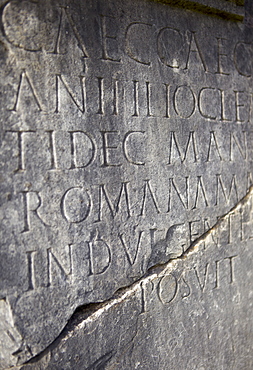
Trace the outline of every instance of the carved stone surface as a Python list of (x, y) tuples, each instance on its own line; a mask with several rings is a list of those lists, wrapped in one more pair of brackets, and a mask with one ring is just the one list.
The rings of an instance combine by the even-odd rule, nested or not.
[(210, 370), (215, 369), (253, 369), (252, 343), (253, 323), (252, 285), (253, 273), (252, 268), (253, 258), (252, 254), (253, 240), (252, 224), (253, 220), (253, 190), (250, 196), (225, 217), (181, 258), (175, 259), (162, 268), (156, 268), (146, 277), (107, 303), (97, 307), (91, 312), (81, 311), (76, 313), (72, 325), (68, 325), (65, 331), (49, 350), (34, 363), (21, 367), (22, 370), (43, 369), (188, 369)]
[[(0, 68), (1, 149), (1, 258), (0, 315), (1, 319), (0, 356), (2, 368), (22, 363), (41, 352), (57, 338), (78, 306), (108, 300), (120, 288), (128, 286), (145, 275), (149, 268), (185, 254), (190, 245), (215, 225), (219, 218), (230, 211), (246, 194), (253, 181), (253, 153), (252, 30), (243, 23), (212, 16), (151, 1), (62, 0), (20, 1), (1, 1)], [(231, 254), (223, 254), (223, 243), (216, 258), (225, 259), (229, 269), (234, 260)], [(127, 324), (124, 314), (122, 324), (136, 327), (132, 313)], [(239, 312), (246, 311), (247, 289)], [(223, 1), (225, 7), (236, 7), (235, 2)], [(102, 348), (100, 343), (93, 356), (98, 357)], [(108, 320), (104, 330), (113, 331)], [(210, 310), (210, 317), (214, 318), (215, 304)], [(175, 325), (186, 320), (177, 316)], [(246, 270), (251, 273), (247, 260), (244, 256)], [(182, 271), (178, 261), (178, 279)], [(91, 351), (97, 344), (91, 339)], [(211, 294), (206, 303), (213, 299)]]

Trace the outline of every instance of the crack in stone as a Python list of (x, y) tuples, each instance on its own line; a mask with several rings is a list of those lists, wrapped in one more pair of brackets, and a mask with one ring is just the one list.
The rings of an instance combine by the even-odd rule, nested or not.
[(213, 16), (219, 17), (223, 19), (238, 21), (243, 21), (244, 17), (244, 13), (243, 2), (238, 1), (238, 3), (234, 0), (232, 4), (230, 3), (226, 4), (226, 9), (222, 3), (222, 7), (220, 6), (216, 7), (206, 2), (201, 3), (199, 0), (195, 1), (191, 0), (154, 0), (154, 1), (165, 4), (183, 8), (195, 11)]
[(38, 354), (30, 359), (19, 367), (14, 368), (17, 369), (21, 369), (23, 365), (35, 363), (47, 354), (51, 350), (57, 346), (60, 341), (65, 342), (78, 330), (84, 329), (86, 325), (95, 321), (110, 309), (119, 304), (136, 293), (139, 289), (141, 285), (158, 278), (163, 275), (165, 269), (169, 267), (175, 267), (178, 261), (186, 259), (189, 255), (196, 252), (199, 247), (200, 243), (204, 240), (216, 230), (226, 218), (235, 213), (243, 205), (244, 205), (253, 194), (253, 186), (251, 186), (245, 196), (228, 212), (219, 218), (215, 225), (209, 229), (197, 239), (180, 255), (170, 259), (164, 263), (154, 265), (148, 269), (144, 276), (143, 276), (137, 281), (127, 286), (121, 288), (116, 291), (111, 298), (103, 302), (95, 303), (90, 303), (90, 304), (78, 307), (70, 318), (64, 329), (59, 335), (48, 347)]

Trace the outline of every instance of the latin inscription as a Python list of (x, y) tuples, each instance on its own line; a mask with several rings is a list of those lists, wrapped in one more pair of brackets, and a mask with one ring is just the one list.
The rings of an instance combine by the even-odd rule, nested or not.
[[(105, 88), (105, 78), (99, 77), (85, 84), (85, 76), (76, 76), (75, 79), (76, 92), (69, 84), (64, 76), (59, 74), (51, 77), (55, 80), (51, 90), (45, 91), (50, 97), (51, 103), (48, 107), (40, 102), (45, 99), (42, 91), (37, 91), (32, 80), (27, 71), (22, 71), (17, 82), (17, 89), (13, 98), (12, 96), (13, 104), (9, 108), (10, 111), (17, 112), (25, 108), (25, 100), (29, 99), (37, 112), (54, 113), (64, 113), (67, 107), (66, 102), (71, 105), (75, 110), (87, 116), (87, 112), (104, 116), (123, 115), (126, 110), (130, 112), (130, 117), (137, 117), (142, 116), (146, 117), (177, 118), (182, 118), (186, 119), (195, 116), (205, 119), (214, 121), (244, 123), (252, 121), (253, 99), (253, 92), (241, 90), (228, 90), (221, 87), (208, 86), (202, 87), (191, 86), (187, 84), (181, 85), (173, 85), (163, 81), (159, 86), (156, 82), (131, 80), (131, 82), (122, 80), (106, 81), (111, 84), (111, 90), (108, 94), (108, 88)], [(125, 97), (124, 105), (119, 109), (118, 102), (118, 90), (121, 89), (121, 95)], [(158, 95), (160, 100), (158, 105), (154, 98), (155, 93)], [(96, 88), (96, 100), (90, 100), (94, 92)], [(209, 100), (214, 100), (215, 106), (207, 104)], [(140, 111), (140, 98), (143, 109)], [(105, 110), (104, 105), (110, 108)]]
[[(225, 138), (221, 136), (221, 132), (210, 131), (200, 134), (194, 131), (184, 132), (185, 142), (176, 131), (167, 131), (160, 143), (164, 149), (163, 159), (154, 155), (150, 159), (152, 152), (149, 148), (154, 137), (149, 131), (149, 126), (146, 131), (134, 130), (123, 132), (115, 130), (100, 131), (93, 133), (78, 130), (74, 131), (38, 130), (31, 130), (21, 131), (9, 130), (4, 133), (7, 140), (11, 140), (12, 149), (17, 153), (15, 172), (29, 171), (29, 167), (36, 162), (36, 157), (31, 159), (29, 143), (33, 142), (35, 149), (39, 149), (42, 140), (47, 144), (40, 149), (43, 157), (43, 171), (69, 170), (85, 168), (97, 165), (101, 168), (106, 167), (118, 167), (126, 165), (135, 166), (151, 166), (153, 162), (167, 165), (169, 170), (170, 165), (189, 163), (204, 164), (208, 162), (218, 162), (234, 163), (242, 161), (246, 163), (253, 149), (252, 142), (253, 130), (247, 133), (245, 131), (239, 132), (228, 131)], [(64, 146), (67, 166), (59, 163)], [(138, 146), (138, 152), (134, 149)]]
[[(38, 285), (36, 281), (35, 271), (39, 268), (39, 264), (45, 265), (42, 268), (45, 274), (42, 286), (47, 287), (57, 284), (58, 278), (71, 284), (71, 279), (75, 279), (75, 276), (79, 276), (80, 272), (88, 278), (91, 276), (98, 276), (113, 268), (112, 262), (114, 255), (118, 253), (118, 248), (125, 257), (125, 260), (129, 267), (137, 267), (140, 263), (140, 256), (143, 255), (143, 248), (146, 243), (150, 243), (150, 249), (154, 251), (161, 241), (159, 241), (160, 236), (165, 234), (170, 235), (175, 234), (169, 240), (170, 243), (175, 242), (179, 243), (183, 240), (182, 249), (179, 249), (179, 256), (188, 249), (193, 242), (210, 229), (210, 220), (206, 219), (204, 221), (196, 219), (187, 223), (171, 226), (168, 230), (148, 229), (143, 229), (133, 233), (130, 239), (126, 232), (116, 235), (116, 241), (107, 241), (111, 238), (102, 236), (99, 224), (95, 225), (89, 237), (80, 244), (70, 244), (62, 249), (60, 258), (55, 252), (53, 248), (48, 248), (45, 252), (31, 251), (27, 252), (27, 278), (28, 290), (35, 289)], [(162, 287), (165, 282), (160, 281), (158, 289), (158, 296), (162, 303), (168, 303), (173, 300), (178, 292), (179, 286), (182, 286), (183, 293), (182, 298), (186, 298), (190, 293), (190, 288), (185, 275), (191, 274), (191, 280), (194, 276), (196, 286), (203, 292), (210, 286), (214, 289), (219, 288), (220, 284), (219, 280), (221, 265), (225, 270), (226, 279), (230, 283), (234, 282), (234, 262), (237, 255), (225, 256), (222, 260), (217, 259), (211, 262), (207, 262), (202, 266), (194, 266), (190, 272), (184, 272), (179, 276), (170, 275), (165, 278), (174, 286), (172, 293), (166, 293), (172, 297), (164, 299), (162, 298), (164, 289)], [(250, 228), (251, 217), (246, 222), (245, 217), (245, 209), (236, 212), (226, 217), (220, 224), (219, 228), (210, 234), (206, 241), (201, 243), (201, 249), (203, 252), (207, 248), (213, 248), (218, 251), (225, 244), (225, 249), (230, 249), (233, 245), (249, 240), (253, 238), (252, 232)], [(144, 264), (142, 263), (143, 274), (149, 262), (144, 260)], [(76, 264), (78, 257), (82, 256), (81, 260), (86, 261), (82, 264)], [(222, 233), (218, 231), (222, 228)], [(184, 290), (188, 290), (188, 295)]]
[[(237, 72), (243, 76), (251, 77), (252, 71), (246, 72), (238, 61), (241, 52), (247, 55), (251, 50), (251, 44), (241, 41), (235, 42), (232, 48), (228, 48), (228, 38), (219, 36), (213, 38), (212, 42), (215, 48), (216, 55), (215, 66), (214, 70), (208, 65), (208, 61), (204, 54), (199, 35), (196, 31), (188, 30), (181, 30), (170, 26), (160, 27), (148, 22), (136, 21), (126, 24), (120, 30), (120, 20), (111, 15), (101, 14), (99, 19), (96, 20), (100, 27), (99, 31), (100, 35), (98, 55), (101, 60), (108, 61), (115, 63), (123, 63), (119, 50), (123, 50), (126, 56), (137, 63), (148, 67), (152, 67), (152, 59), (151, 55), (158, 59), (160, 63), (172, 69), (187, 70), (193, 64), (198, 64), (203, 71), (223, 75), (230, 75), (227, 65), (228, 59), (232, 57), (233, 65)], [(33, 52), (42, 52), (44, 49), (48, 54), (55, 55), (66, 53), (66, 49), (62, 48), (64, 44), (64, 29), (67, 28), (73, 39), (79, 46), (82, 53), (82, 57), (88, 59), (93, 57), (94, 49), (88, 47), (87, 37), (82, 37), (80, 32), (73, 19), (74, 15), (68, 7), (58, 7), (58, 20), (55, 31), (50, 38), (40, 38), (44, 40), (42, 42), (38, 36), (33, 39), (33, 45), (30, 45), (32, 37), (36, 31), (36, 27), (42, 26), (41, 28), (45, 27), (46, 20), (37, 19), (37, 24), (35, 22), (30, 30), (24, 29), (17, 33), (17, 27), (22, 18), (17, 18), (16, 23), (7, 21), (13, 11), (18, 11), (23, 6), (11, 1), (5, 5), (3, 12), (3, 24), (5, 37), (9, 43), (18, 48)], [(135, 34), (145, 34), (148, 36), (142, 39), (145, 42), (140, 43), (136, 40)], [(35, 4), (31, 4), (30, 12), (36, 16), (38, 11), (38, 6)], [(121, 31), (120, 35), (117, 33)]]
[[(42, 301), (54, 296), (63, 297), (67, 293), (72, 312), (77, 305), (105, 300), (118, 289), (141, 277), (153, 266), (181, 256), (199, 238), (210, 229), (243, 198), (253, 183), (252, 161), (253, 155), (253, 98), (251, 65), (241, 62), (252, 57), (252, 43), (247, 43), (233, 24), (233, 32), (227, 32), (221, 27), (213, 27), (213, 18), (208, 19), (209, 28), (216, 31), (208, 34), (198, 21), (182, 21), (182, 13), (166, 11), (163, 16), (151, 18), (148, 14), (112, 11), (105, 1), (97, 14), (96, 1), (73, 6), (55, 5), (26, 1), (17, 2), (12, 0), (5, 3), (1, 13), (2, 24), (1, 39), (7, 51), (3, 65), (4, 83), (0, 96), (4, 117), (1, 134), (3, 229), (3, 244), (1, 260), (5, 261), (1, 290), (3, 298), (11, 293), (17, 300), (16, 313), (25, 301), (37, 308), (36, 297), (43, 295)], [(223, 245), (226, 252), (213, 260), (204, 262), (176, 275), (168, 273), (154, 285), (151, 281), (142, 287), (142, 313), (149, 311), (146, 296), (150, 293), (161, 304), (166, 306), (178, 299), (185, 300), (193, 294), (194, 289), (203, 294), (209, 290), (219, 290), (224, 281), (232, 286), (236, 280), (236, 265), (241, 255), (228, 249), (238, 237), (240, 242), (252, 239), (252, 216), (250, 212), (237, 212), (222, 221), (223, 227), (220, 233), (213, 232), (208, 243), (203, 242), (203, 251), (211, 246), (220, 252)], [(10, 273), (6, 266), (13, 266)]]

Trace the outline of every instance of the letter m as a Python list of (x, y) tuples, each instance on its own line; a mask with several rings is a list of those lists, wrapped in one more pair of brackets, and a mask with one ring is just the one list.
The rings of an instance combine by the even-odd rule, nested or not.
[(216, 200), (215, 205), (219, 205), (217, 204), (221, 203), (221, 197), (222, 195), (224, 200), (225, 198), (225, 203), (229, 203), (232, 197), (232, 194), (234, 194), (235, 200), (238, 201), (238, 194), (237, 190), (236, 179), (235, 174), (232, 175), (232, 178), (230, 186), (228, 191), (226, 191), (227, 187), (228, 186), (225, 186), (221, 176), (222, 175), (218, 174), (216, 176)]
[(102, 219), (103, 210), (106, 206), (109, 211), (113, 219), (119, 211), (121, 203), (124, 200), (126, 212), (127, 212), (128, 218), (131, 217), (129, 200), (128, 189), (127, 187), (128, 183), (126, 182), (122, 182), (121, 187), (119, 194), (120, 195), (116, 198), (115, 202), (112, 202), (109, 196), (104, 184), (99, 185), (99, 207), (98, 218), (95, 222), (100, 222)]
[(195, 136), (193, 131), (189, 132), (189, 136), (186, 144), (185, 151), (181, 148), (178, 142), (178, 140), (174, 131), (172, 131), (170, 136), (169, 155), (169, 159), (168, 164), (172, 164), (179, 159), (182, 163), (185, 161), (187, 157), (189, 157), (188, 159), (192, 162), (197, 162), (197, 152)]

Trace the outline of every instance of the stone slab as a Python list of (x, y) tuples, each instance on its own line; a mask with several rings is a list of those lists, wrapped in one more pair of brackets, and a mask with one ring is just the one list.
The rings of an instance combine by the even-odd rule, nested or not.
[(0, 73), (1, 85), (0, 99), (1, 121), (1, 284), (0, 288), (2, 367), (20, 364), (41, 352), (57, 338), (78, 306), (108, 300), (117, 290), (139, 280), (152, 266), (164, 263), (185, 253), (192, 243), (212, 227), (244, 197), (253, 181), (253, 149), (252, 34), (243, 23), (211, 16), (146, 0), (132, 1), (104, 1), (13, 1), (1, 1)]

